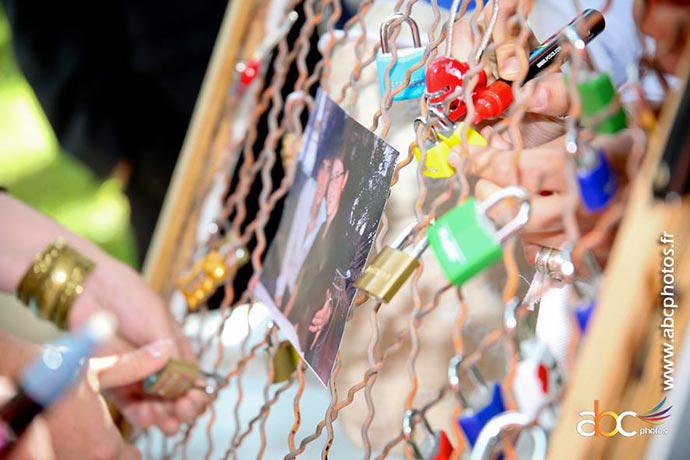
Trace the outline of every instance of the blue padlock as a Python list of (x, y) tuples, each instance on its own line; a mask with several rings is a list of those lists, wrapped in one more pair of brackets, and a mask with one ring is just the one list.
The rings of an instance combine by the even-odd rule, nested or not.
[(459, 369), (464, 359), (464, 356), (456, 356), (450, 360), (448, 372), (450, 387), (456, 394), (465, 409), (462, 415), (458, 418), (458, 422), (470, 445), (474, 446), (484, 426), (497, 415), (506, 411), (499, 382), (493, 382), (488, 386), (475, 366), (471, 366), (468, 373), (479, 390), (472, 398), (467, 398), (460, 387), (460, 380)]
[(586, 144), (582, 146), (582, 152), (576, 157), (577, 171), (577, 178), (581, 193), (582, 202), (586, 209), (591, 212), (596, 212), (605, 208), (613, 199), (617, 191), (617, 179), (608, 162), (602, 149), (596, 149)]
[(576, 307), (575, 311), (575, 315), (581, 334), (584, 334), (588, 326), (591, 317), (595, 309), (595, 300), (590, 300)]
[[(397, 51), (397, 58), (388, 75), (390, 79), (390, 87), (391, 93), (403, 84), (408, 70), (422, 61), (426, 48), (422, 46), (417, 24), (411, 17), (398, 13), (389, 17), (382, 25), (380, 30), (381, 44), (381, 52), (376, 55), (376, 60), (380, 93), (383, 98), (385, 94), (386, 84), (386, 73), (392, 61), (393, 56), (390, 52), (390, 32), (393, 21), (400, 19), (409, 25), (412, 35), (414, 47)], [(401, 91), (393, 97), (394, 101), (418, 98), (425, 93), (425, 68), (421, 64), (411, 75), (408, 85)]]

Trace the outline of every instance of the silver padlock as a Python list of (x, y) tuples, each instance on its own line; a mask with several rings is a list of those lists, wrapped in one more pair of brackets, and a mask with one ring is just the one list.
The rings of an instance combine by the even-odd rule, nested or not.
[(504, 317), (505, 327), (508, 336), (512, 339), (515, 350), (518, 356), (518, 361), (513, 382), (513, 392), (519, 410), (530, 418), (537, 418), (542, 426), (549, 430), (555, 427), (558, 415), (555, 401), (561, 389), (563, 380), (557, 361), (549, 349), (546, 343), (535, 334), (534, 324), (530, 324), (529, 318), (534, 316), (536, 324), (536, 312), (528, 311), (524, 318), (519, 318), (517, 312), (521, 304), (516, 298), (506, 306)]
[[(454, 449), (447, 435), (443, 430), (437, 431), (433, 431), (427, 420), (421, 412), (414, 409), (406, 411), (403, 422), (403, 435), (405, 439), (411, 447), (417, 460), (448, 460)], [(416, 436), (417, 428), (420, 421), (424, 432), (424, 437), (421, 443), (417, 441)]]
[(506, 412), (495, 417), (488, 422), (480, 434), (470, 456), (470, 460), (495, 460), (501, 457), (500, 451), (501, 437), (511, 431), (517, 432), (513, 439), (517, 442), (518, 438), (523, 431), (527, 431), (532, 437), (533, 449), (529, 460), (544, 460), (546, 455), (547, 447), (547, 438), (546, 433), (543, 428), (538, 425), (531, 425), (532, 419), (523, 413), (515, 412)]

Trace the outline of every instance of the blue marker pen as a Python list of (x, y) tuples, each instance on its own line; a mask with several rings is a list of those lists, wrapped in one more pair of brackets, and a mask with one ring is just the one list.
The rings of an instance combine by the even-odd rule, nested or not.
[(91, 317), (85, 326), (77, 333), (63, 338), (44, 347), (39, 357), (24, 370), (20, 379), (18, 392), (12, 399), (0, 408), (0, 459), (4, 458), (11, 450), (14, 444), (31, 423), (33, 419), (68, 391), (80, 377), (86, 360), (92, 355), (96, 347), (111, 337), (115, 329), (115, 319), (110, 313), (97, 313)]

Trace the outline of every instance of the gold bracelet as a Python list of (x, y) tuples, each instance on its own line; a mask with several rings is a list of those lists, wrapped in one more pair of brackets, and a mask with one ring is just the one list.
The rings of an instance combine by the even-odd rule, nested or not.
[(78, 256), (73, 267), (70, 275), (60, 295), (57, 300), (56, 307), (50, 320), (54, 322), (60, 329), (67, 329), (67, 322), (70, 310), (76, 299), (84, 291), (83, 284), (96, 265), (91, 261), (75, 252)]
[(94, 263), (66, 244), (61, 240), (57, 240), (35, 258), (34, 262), (23, 278), (17, 290), (17, 297), (24, 303), (38, 316), (51, 321), (61, 328), (65, 328), (71, 307), (80, 293), (83, 292), (83, 284), (94, 267)]
[(17, 291), (17, 296), (19, 300), (30, 308), (34, 314), (40, 316), (40, 307), (37, 303), (36, 299), (36, 295), (51, 270), (54, 263), (60, 256), (65, 248), (64, 243), (60, 238), (50, 245), (41, 253), (36, 256), (33, 263), (26, 272), (19, 285)]

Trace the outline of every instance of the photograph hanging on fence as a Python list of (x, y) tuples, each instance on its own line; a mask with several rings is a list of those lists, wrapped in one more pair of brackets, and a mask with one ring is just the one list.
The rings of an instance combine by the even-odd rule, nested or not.
[(323, 92), (319, 90), (305, 133), (296, 168), (294, 183), (288, 195), (278, 232), (266, 256), (260, 281), (254, 292), (258, 299), (266, 304), (279, 328), (293, 344), (324, 385), (329, 379), (341, 341), (347, 317), (356, 291), (354, 283), (362, 271), (374, 240), (389, 193), (398, 153), (395, 149), (353, 119)]

